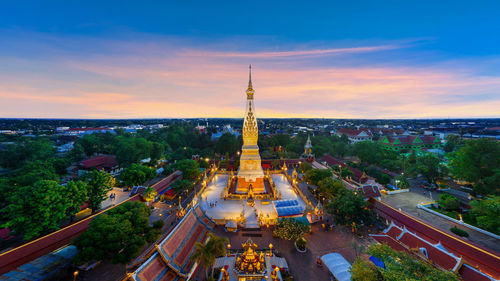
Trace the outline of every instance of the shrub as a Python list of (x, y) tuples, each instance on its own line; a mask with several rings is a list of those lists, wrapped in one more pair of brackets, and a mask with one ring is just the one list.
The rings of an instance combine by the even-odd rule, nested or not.
[(295, 243), (299, 249), (303, 251), (304, 249), (305, 251), (307, 241), (304, 237), (300, 237), (296, 239)]
[(310, 232), (310, 226), (297, 221), (296, 219), (286, 218), (279, 222), (276, 228), (273, 232), (273, 236), (287, 240), (295, 240), (302, 236), (305, 233)]
[(448, 194), (444, 193), (446, 194), (440, 194), (439, 197), (439, 203), (442, 208), (446, 210), (455, 210), (459, 209), (461, 204), (460, 202), (455, 196)]
[(461, 229), (456, 227), (452, 227), (451, 229), (450, 227), (450, 231), (462, 237), (467, 237), (470, 235), (467, 232)]
[(153, 224), (153, 228), (156, 229), (161, 229), (164, 225), (164, 221), (160, 219), (160, 220), (155, 221)]

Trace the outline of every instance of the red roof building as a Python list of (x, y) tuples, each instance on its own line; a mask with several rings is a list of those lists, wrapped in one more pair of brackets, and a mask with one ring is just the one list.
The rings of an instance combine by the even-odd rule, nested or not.
[(198, 264), (190, 258), (196, 250), (195, 244), (199, 242), (203, 244), (207, 239), (209, 231), (215, 226), (214, 222), (208, 218), (198, 205), (190, 210), (179, 223), (165, 238), (161, 238), (153, 247), (139, 257), (139, 262), (132, 263), (136, 269), (127, 276), (126, 280), (141, 281), (164, 280), (172, 281), (179, 280), (189, 280)]
[(354, 143), (362, 141), (371, 141), (373, 137), (373, 135), (371, 131), (367, 129), (357, 129), (341, 128), (336, 130), (336, 135), (340, 136), (345, 135), (346, 135), (350, 142)]
[(365, 185), (357, 189), (360, 190), (361, 190), (363, 196), (368, 199), (371, 198), (375, 198), (380, 199), (382, 196), (378, 187), (379, 186), (373, 185)]
[[(452, 261), (446, 256), (449, 255), (457, 259), (461, 259), (463, 264), (470, 267), (464, 270), (462, 265), (458, 266), (458, 273), (464, 272), (463, 280), (492, 280), (483, 277), (500, 279), (500, 255), (497, 253), (462, 238), (429, 225), (406, 213), (398, 210), (378, 200), (370, 199), (370, 201), (380, 217), (384, 218), (392, 224), (385, 230), (383, 234), (395, 239), (409, 249), (418, 249), (424, 247), (427, 252), (427, 258), (431, 260), (435, 265), (446, 269), (451, 267)], [(402, 232), (397, 236), (395, 236), (400, 230)], [(431, 244), (435, 248), (429, 248)], [(467, 276), (477, 276), (472, 278)]]
[(101, 155), (99, 156), (95, 156), (83, 161), (81, 161), (79, 167), (84, 170), (92, 170), (94, 169), (99, 170), (103, 170), (113, 175), (114, 175), (118, 174), (121, 170), (115, 157), (116, 156), (108, 155)]
[(437, 149), (441, 148), (441, 141), (439, 137), (426, 135), (420, 136), (413, 135), (411, 136), (399, 136), (395, 137), (391, 136), (383, 136), (377, 141), (384, 149), (395, 151), (415, 149)]
[(371, 177), (366, 175), (365, 173), (358, 169), (349, 166), (342, 161), (335, 158), (329, 155), (325, 154), (322, 158), (321, 160), (327, 163), (329, 166), (338, 167), (340, 166), (343, 169), (347, 168), (349, 170), (353, 173), (352, 180), (362, 184), (366, 183), (369, 179), (373, 179)]

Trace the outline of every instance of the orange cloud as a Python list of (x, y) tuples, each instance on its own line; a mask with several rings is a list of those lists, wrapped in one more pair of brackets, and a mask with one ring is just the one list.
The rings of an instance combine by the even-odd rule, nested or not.
[[(199, 48), (179, 48), (148, 54), (147, 48), (117, 53), (111, 56), (74, 57), (43, 63), (44, 70), (33, 73), (0, 73), (4, 79), (0, 83), (0, 110), (2, 117), (128, 118), (195, 117), (243, 117), (247, 73), (248, 62), (255, 62), (253, 75), (257, 115), (261, 117), (371, 118), (489, 117), (499, 117), (500, 99), (498, 92), (500, 88), (500, 76), (477, 75), (471, 62), (422, 66), (378, 64), (349, 65), (347, 58), (343, 65), (329, 65), (311, 57), (365, 53), (398, 48), (398, 45), (389, 45), (348, 48), (275, 52), (241, 52), (204, 51)], [(35, 65), (38, 61), (22, 61), (16, 60), (16, 64)], [(284, 58), (277, 61), (272, 58)]]

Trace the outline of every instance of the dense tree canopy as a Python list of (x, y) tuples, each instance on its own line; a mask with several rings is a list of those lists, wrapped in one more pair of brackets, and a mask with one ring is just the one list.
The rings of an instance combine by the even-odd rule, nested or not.
[(229, 133), (225, 133), (217, 140), (216, 145), (215, 152), (216, 152), (222, 155), (228, 154), (231, 156), (236, 154), (236, 152), (241, 148), (240, 144), (238, 140), (233, 134)]
[(470, 203), (472, 207), (471, 214), (476, 223), (479, 227), (491, 232), (495, 233), (500, 235), (500, 196), (492, 196), (482, 200), (475, 200)]
[(186, 179), (182, 179), (177, 181), (172, 184), (172, 187), (176, 193), (180, 193), (192, 189), (193, 187), (194, 186), (192, 181)]
[(343, 182), (339, 180), (334, 180), (333, 178), (329, 177), (322, 180), (318, 183), (319, 192), (324, 196), (329, 199), (331, 199), (343, 192), (345, 188)]
[[(459, 281), (460, 279), (455, 273), (448, 271), (442, 271), (404, 252), (395, 251), (385, 244), (371, 244), (366, 252), (384, 262), (385, 268), (371, 267), (369, 268), (375, 272), (371, 273), (367, 273), (371, 276), (378, 275), (379, 272), (383, 279), (381, 280), (411, 280), (434, 281), (448, 280), (449, 281)], [(352, 279), (355, 280), (375, 280), (373, 279)], [(359, 269), (359, 267), (353, 265), (353, 269)], [(358, 272), (354, 275), (358, 276)]]
[(149, 226), (149, 220), (148, 218), (151, 213), (151, 209), (141, 202), (126, 202), (96, 217), (90, 224), (89, 228), (72, 242), (79, 250), (76, 259), (77, 263), (82, 263), (92, 260), (110, 260), (114, 263), (120, 263), (125, 264), (129, 262), (139, 254), (146, 242), (152, 242), (156, 240), (162, 232), (158, 229), (155, 229)]
[(188, 159), (186, 159), (178, 161), (176, 165), (177, 169), (181, 171), (183, 175), (183, 178), (188, 180), (193, 181), (198, 178), (200, 174), (199, 167), (198, 163), (196, 161)]
[(36, 160), (45, 161), (55, 156), (55, 152), (54, 143), (47, 139), (39, 137), (34, 139), (24, 138), (14, 144), (8, 144), (5, 149), (0, 150), (0, 166), (3, 167), (15, 169), (20, 168), (25, 162), (30, 161), (38, 161)]
[(457, 150), (453, 155), (450, 163), (451, 171), (456, 178), (467, 181), (472, 183), (476, 192), (483, 194), (495, 194), (500, 195), (500, 165), (500, 143), (491, 139), (479, 139), (475, 140), (470, 140), (466, 142), (465, 146)]
[(326, 207), (327, 212), (334, 217), (334, 222), (339, 225), (350, 225), (354, 223), (358, 225), (363, 224), (369, 224), (373, 222), (374, 218), (373, 211), (368, 208), (368, 203), (365, 201), (363, 196), (359, 193), (348, 190), (344, 188), (343, 191), (338, 193), (331, 201)]
[(101, 207), (101, 202), (107, 198), (107, 192), (111, 190), (115, 185), (115, 179), (109, 174), (103, 171), (94, 170), (90, 172), (85, 175), (85, 179), (89, 187), (87, 192), (88, 196), (89, 207), (91, 208), (93, 212), (98, 211)]
[(154, 168), (150, 168), (146, 166), (139, 164), (132, 164), (131, 166), (123, 170), (120, 175), (120, 178), (126, 186), (130, 186), (129, 187), (141, 185), (148, 180), (153, 178), (156, 176), (156, 172)]
[(17, 187), (8, 198), (9, 204), (3, 211), (7, 220), (4, 227), (8, 227), (18, 234), (23, 235), (24, 239), (28, 239), (59, 229), (61, 221), (69, 215), (72, 215), (79, 211), (78, 206), (85, 202), (80, 200), (85, 198), (77, 194), (73, 194), (74, 190), (83, 188), (81, 183), (70, 183), (66, 186), (59, 185), (56, 181), (48, 180), (41, 180), (36, 182), (33, 186), (25, 186)]
[(440, 175), (440, 160), (436, 157), (430, 154), (425, 155), (417, 158), (416, 163), (414, 167), (417, 173), (421, 174), (424, 178), (431, 183), (435, 182), (435, 181)]
[(305, 172), (305, 180), (309, 183), (314, 185), (318, 185), (319, 182), (326, 178), (328, 178), (332, 176), (332, 174), (331, 170), (327, 169), (312, 169)]
[(460, 136), (455, 134), (448, 134), (445, 139), (446, 142), (443, 148), (444, 151), (447, 152), (451, 152), (462, 146), (463, 143)]

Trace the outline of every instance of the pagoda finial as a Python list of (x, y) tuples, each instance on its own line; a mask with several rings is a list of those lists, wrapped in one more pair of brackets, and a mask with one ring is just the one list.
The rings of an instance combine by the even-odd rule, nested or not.
[(251, 63), (249, 66), (249, 81), (248, 88), (250, 88), (251, 90), (252, 86), (251, 73)]

